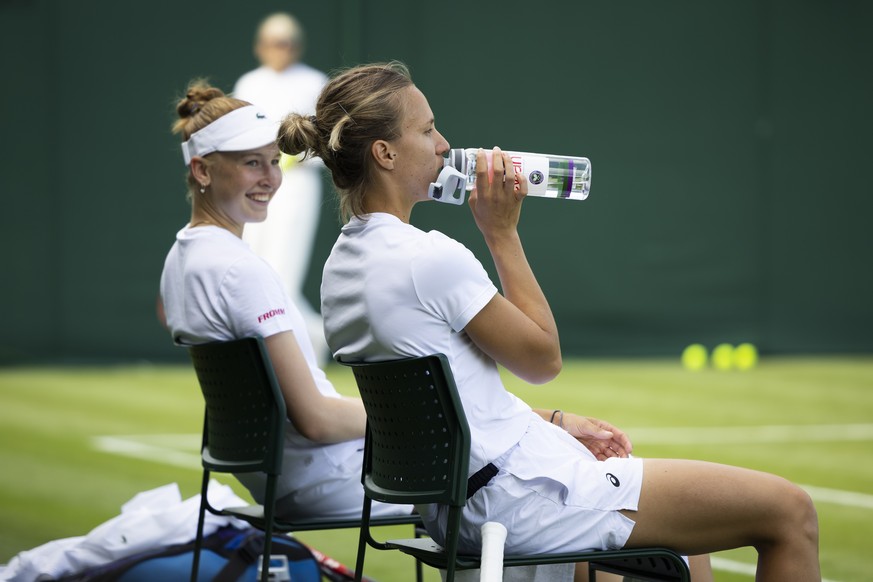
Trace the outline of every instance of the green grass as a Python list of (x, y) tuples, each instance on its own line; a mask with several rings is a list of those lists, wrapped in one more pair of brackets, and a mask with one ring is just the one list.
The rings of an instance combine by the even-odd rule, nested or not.
[[(564, 409), (610, 420), (631, 434), (637, 456), (695, 458), (740, 465), (776, 473), (803, 485), (873, 495), (873, 448), (869, 431), (847, 441), (841, 429), (820, 429), (824, 425), (873, 425), (873, 357), (850, 358), (765, 358), (753, 372), (685, 372), (673, 361), (643, 360), (568, 361), (559, 379), (538, 388), (506, 377), (508, 387), (533, 406)], [(94, 436), (184, 434), (194, 435), (179, 446), (195, 449), (202, 422), (202, 402), (192, 371), (187, 367), (126, 366), (122, 367), (0, 368), (0, 564), (17, 553), (57, 538), (82, 535), (119, 513), (120, 506), (138, 492), (176, 481), (185, 498), (198, 493), (200, 474), (195, 461), (190, 468), (134, 459), (94, 449)], [(825, 579), (844, 581), (869, 579), (873, 564), (868, 542), (873, 536), (873, 509), (818, 500), (822, 566)], [(350, 565), (355, 561), (356, 530), (301, 533), (300, 538)], [(367, 574), (384, 582), (410, 580), (411, 562), (397, 553), (368, 552)], [(788, 437), (741, 442), (743, 431), (711, 434), (712, 427), (732, 427), (752, 431), (770, 425), (789, 425)], [(343, 393), (354, 393), (353, 381), (347, 369), (331, 367), (328, 374)], [(754, 551), (743, 549), (714, 556), (753, 565)], [(716, 581), (750, 580), (750, 576), (716, 570)], [(386, 536), (408, 536), (408, 528), (393, 528)], [(671, 436), (660, 431), (679, 428), (697, 429)], [(249, 498), (233, 480), (225, 478), (243, 497)], [(427, 580), (439, 579), (430, 571)]]

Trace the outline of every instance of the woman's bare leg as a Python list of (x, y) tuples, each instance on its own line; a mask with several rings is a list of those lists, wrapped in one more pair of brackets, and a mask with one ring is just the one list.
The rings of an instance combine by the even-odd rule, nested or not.
[(665, 546), (686, 554), (694, 555), (751, 545), (758, 550), (757, 580), (790, 580), (799, 582), (821, 580), (818, 556), (818, 525), (815, 509), (809, 497), (803, 490), (780, 477), (752, 470), (698, 461), (644, 459), (644, 475), (638, 512), (623, 512), (637, 523), (625, 547)]
[(714, 577), (712, 572), (710, 556), (709, 554), (701, 554), (703, 555), (689, 556), (689, 568), (692, 582), (714, 582)]

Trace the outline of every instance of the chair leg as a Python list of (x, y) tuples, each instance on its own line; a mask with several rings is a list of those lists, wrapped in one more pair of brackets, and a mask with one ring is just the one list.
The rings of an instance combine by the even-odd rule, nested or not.
[[(421, 561), (416, 558), (415, 560), (416, 582), (423, 582), (423, 566)], [(414, 535), (415, 538), (421, 538), (417, 525), (413, 525)]]
[(262, 566), (261, 582), (268, 582), (271, 559), (272, 540), (275, 512), (275, 507), (276, 475), (270, 474), (268, 477), (265, 489), (264, 509), (265, 535), (262, 557)]
[(269, 582), (269, 575), (271, 559), (273, 524), (273, 507), (269, 507), (265, 506), (265, 535), (262, 555), (261, 566), (262, 570), (260, 578), (261, 582)]
[(362, 516), (359, 534), (359, 542), (355, 570), (355, 582), (362, 582), (364, 561), (366, 548), (368, 544), (368, 536), (369, 520), (371, 512), (371, 500), (365, 494), (362, 512)]
[(262, 571), (260, 580), (263, 582), (269, 582), (269, 577), (271, 558), (272, 534), (272, 521), (269, 521), (265, 530), (265, 537), (262, 556), (261, 565)]
[(192, 559), (192, 566), (190, 582), (197, 582), (199, 571), (199, 563), (203, 537), (203, 532), (207, 502), (208, 485), (210, 473), (208, 470), (204, 470), (203, 476), (203, 480), (201, 488), (201, 497), (199, 511), (198, 522)]
[(447, 520), (445, 552), (447, 557), (447, 561), (446, 582), (453, 582), (455, 574), (458, 550), (461, 514), (461, 507), (450, 506), (449, 513)]

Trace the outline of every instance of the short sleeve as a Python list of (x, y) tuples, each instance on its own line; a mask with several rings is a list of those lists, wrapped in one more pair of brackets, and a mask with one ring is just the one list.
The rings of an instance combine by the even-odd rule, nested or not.
[(435, 231), (428, 234), (427, 247), (413, 262), (412, 273), (416, 293), (422, 306), (434, 315), (447, 322), (454, 331), (460, 332), (497, 293), (497, 289), (490, 279), (482, 265), (465, 246)]
[(221, 301), (234, 337), (247, 337), (256, 335), (267, 337), (292, 329), (292, 322), (289, 311), (289, 301), (277, 275), (265, 262), (258, 258), (247, 257), (236, 261), (227, 271), (221, 285)]

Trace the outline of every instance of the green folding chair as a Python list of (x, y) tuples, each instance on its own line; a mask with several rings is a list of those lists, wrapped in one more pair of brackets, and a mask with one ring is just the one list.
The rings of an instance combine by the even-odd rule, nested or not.
[[(480, 567), (480, 555), (459, 555), (458, 548), (462, 510), (466, 503), (470, 442), (470, 432), (447, 359), (442, 353), (429, 356), (374, 363), (350, 363), (366, 409), (368, 418), (362, 479), (365, 496), (356, 567), (357, 580), (362, 578), (366, 546), (382, 550), (399, 550), (432, 567), (446, 570), (446, 582), (452, 582), (455, 571)], [(596, 571), (607, 571), (643, 580), (690, 581), (689, 571), (683, 558), (671, 549), (647, 548), (532, 555), (505, 555), (503, 567), (527, 565), (588, 562), (591, 580), (595, 580)], [(370, 532), (372, 499), (387, 503), (418, 504), (440, 503), (449, 507), (445, 549), (427, 538), (376, 541)]]
[[(282, 472), (284, 438), (287, 419), (285, 403), (262, 337), (251, 337), (236, 340), (187, 346), (205, 401), (205, 416), (202, 440), (202, 458), (203, 474), (198, 522), (191, 576), (191, 581), (196, 582), (203, 536), (203, 527), (206, 511), (217, 515), (237, 517), (266, 532), (263, 556), (270, 556), (272, 532), (291, 532), (361, 527), (360, 519), (299, 519), (287, 521), (277, 519), (274, 514), (277, 481)], [(207, 490), (211, 472), (227, 473), (264, 472), (267, 478), (263, 505), (216, 509), (208, 503)], [(418, 515), (374, 518), (373, 525), (422, 524)], [(269, 568), (264, 565), (261, 580), (265, 582), (269, 579)], [(421, 581), (421, 565), (416, 563), (417, 580)]]

